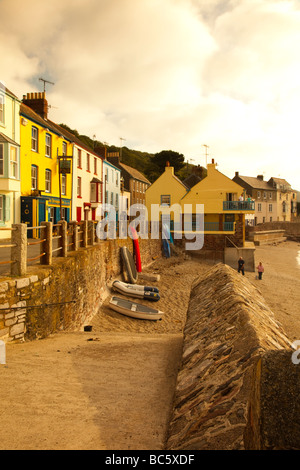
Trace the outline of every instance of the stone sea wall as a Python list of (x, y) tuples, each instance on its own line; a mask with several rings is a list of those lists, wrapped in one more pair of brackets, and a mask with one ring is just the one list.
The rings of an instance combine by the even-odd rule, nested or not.
[[(133, 241), (129, 238), (125, 240), (111, 240), (103, 241), (94, 246), (80, 249), (75, 252), (70, 252), (66, 258), (53, 258), (52, 266), (44, 266), (36, 265), (28, 269), (28, 275), (21, 277), (3, 277), (0, 281), (0, 340), (9, 341), (26, 339), (30, 340), (43, 338), (56, 331), (63, 330), (76, 330), (91, 319), (109, 293), (106, 287), (108, 281), (122, 274), (123, 270), (120, 248), (125, 245), (133, 253)], [(149, 265), (155, 256), (161, 256), (160, 240), (139, 240), (142, 266)]]
[[(267, 375), (268, 362), (265, 358), (267, 353), (285, 352), (289, 357), (289, 366), (295, 367), (291, 360), (292, 351), (290, 342), (258, 290), (245, 278), (228, 266), (220, 263), (216, 265), (202, 278), (196, 280), (191, 292), (185, 329), (182, 362), (178, 376), (173, 409), (166, 446), (168, 450), (178, 449), (191, 450), (220, 450), (276, 447), (277, 443), (267, 444), (268, 431), (276, 421), (276, 411), (281, 405), (276, 402), (277, 396), (272, 391), (272, 384), (261, 379)], [(276, 367), (281, 369), (280, 362), (272, 361), (275, 365), (271, 375), (275, 373)], [(269, 407), (263, 407), (261, 402), (263, 395)], [(270, 418), (270, 410), (274, 410), (273, 422)], [(264, 434), (262, 430), (262, 422), (265, 426)]]

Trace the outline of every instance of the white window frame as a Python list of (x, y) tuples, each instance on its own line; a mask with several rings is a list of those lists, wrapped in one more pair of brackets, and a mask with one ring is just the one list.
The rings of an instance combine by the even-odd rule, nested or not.
[[(10, 178), (13, 178), (18, 179), (18, 149), (14, 146), (10, 145), (9, 149), (10, 163)], [(14, 150), (14, 153), (15, 159), (12, 159), (12, 150)]]
[[(4, 144), (2, 143), (0, 143), (0, 176), (4, 176)], [(2, 170), (1, 168), (2, 165)]]
[(46, 169), (45, 172), (45, 192), (50, 193), (51, 193), (52, 173), (50, 169)]
[(45, 138), (45, 155), (47, 158), (51, 158), (52, 156), (52, 138), (51, 134), (46, 133)]
[(61, 174), (61, 193), (62, 195), (66, 195), (66, 176), (65, 174)]
[(0, 222), (4, 222), (4, 196), (2, 195), (0, 195)]
[(82, 184), (81, 177), (77, 177), (77, 197), (81, 197), (82, 188)]
[[(31, 190), (37, 190), (38, 188), (38, 167), (35, 165), (31, 165)], [(35, 175), (34, 173), (35, 171)], [(34, 185), (33, 183), (34, 181)]]
[(3, 127), (5, 124), (5, 95), (1, 94), (0, 95), (0, 123)]
[(81, 149), (77, 149), (77, 168), (82, 169), (82, 153)]
[(31, 150), (37, 152), (38, 152), (38, 128), (34, 126), (32, 126), (31, 137)]

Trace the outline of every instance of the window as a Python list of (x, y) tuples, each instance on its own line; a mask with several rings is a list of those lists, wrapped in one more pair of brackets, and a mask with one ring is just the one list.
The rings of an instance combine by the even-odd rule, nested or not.
[(32, 190), (36, 190), (37, 189), (37, 185), (38, 181), (37, 182), (38, 176), (38, 171), (37, 166), (33, 165), (31, 167), (31, 188)]
[(17, 178), (18, 178), (18, 161), (17, 148), (12, 146), (10, 146), (10, 177)]
[(77, 180), (77, 197), (81, 197), (81, 177), (78, 177)]
[(64, 141), (62, 145), (62, 152), (63, 156), (67, 156), (67, 143)]
[(5, 116), (4, 108), (5, 110), (4, 105), (4, 97), (1, 93), (0, 95), (0, 124), (4, 124), (4, 114)]
[(45, 156), (49, 158), (51, 158), (52, 154), (52, 136), (50, 134), (46, 134), (45, 141)]
[(78, 168), (82, 168), (82, 153), (80, 149), (78, 149), (77, 160), (77, 166)]
[(90, 154), (87, 153), (86, 167), (86, 171), (90, 172)]
[(3, 176), (4, 174), (4, 145), (2, 144), (0, 144), (0, 175)]
[(36, 127), (32, 127), (31, 147), (32, 150), (36, 152), (38, 152), (38, 129)]
[(2, 195), (0, 195), (0, 220), (1, 222), (4, 221), (4, 196)]
[(117, 187), (119, 183), (119, 174), (120, 173), (116, 172), (116, 183)]
[(272, 199), (272, 192), (270, 192), (269, 195), (269, 199)]
[(45, 171), (45, 192), (49, 192), (50, 194), (51, 190), (51, 170), (47, 169)]
[(272, 204), (269, 204), (269, 212), (272, 212)]
[(268, 198), (267, 197), (267, 194), (264, 190), (263, 195), (264, 199)]
[(94, 157), (94, 174), (97, 174), (97, 159), (98, 158)]
[(114, 201), (114, 195), (112, 191), (111, 196), (111, 200), (110, 204), (113, 205)]
[(165, 205), (170, 206), (171, 198), (171, 196), (169, 195), (161, 195), (161, 205)]
[(261, 206), (261, 203), (258, 203), (258, 210), (260, 213), (262, 209), (261, 208), (262, 204)]
[(91, 196), (90, 198), (91, 202), (100, 202), (100, 183), (94, 182), (92, 183), (91, 184)]
[(261, 195), (260, 191), (257, 191), (257, 198), (260, 199)]
[(61, 193), (62, 195), (66, 195), (66, 176), (65, 174), (61, 174)]

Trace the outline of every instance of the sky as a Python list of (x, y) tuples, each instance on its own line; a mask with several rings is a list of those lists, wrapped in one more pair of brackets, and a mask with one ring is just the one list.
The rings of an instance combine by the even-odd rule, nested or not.
[(300, 88), (300, 0), (46, 0), (0, 0), (0, 80), (21, 99), (28, 92), (43, 91), (42, 78), (55, 84), (46, 84), (46, 94), (49, 105), (49, 118), (58, 124), (63, 123), (83, 134), (109, 144), (152, 153), (170, 149), (183, 154), (189, 163), (205, 166), (213, 157), (219, 171), (232, 179), (236, 171), (245, 176), (263, 175), (265, 180), (274, 177), (285, 178), (295, 189), (300, 190), (300, 134), (299, 130)]

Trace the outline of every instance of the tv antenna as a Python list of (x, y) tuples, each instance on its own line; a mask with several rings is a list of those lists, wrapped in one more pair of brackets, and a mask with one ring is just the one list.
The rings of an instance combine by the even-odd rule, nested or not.
[(205, 147), (205, 151), (206, 161), (206, 165), (207, 167), (207, 162), (208, 150), (206, 150), (210, 147), (208, 145), (204, 144), (203, 143), (203, 147)]
[(55, 85), (54, 83), (49, 81), (42, 78), (40, 78), (38, 79), (44, 83), (44, 92), (46, 91), (45, 86), (46, 88), (46, 83), (50, 84)]

